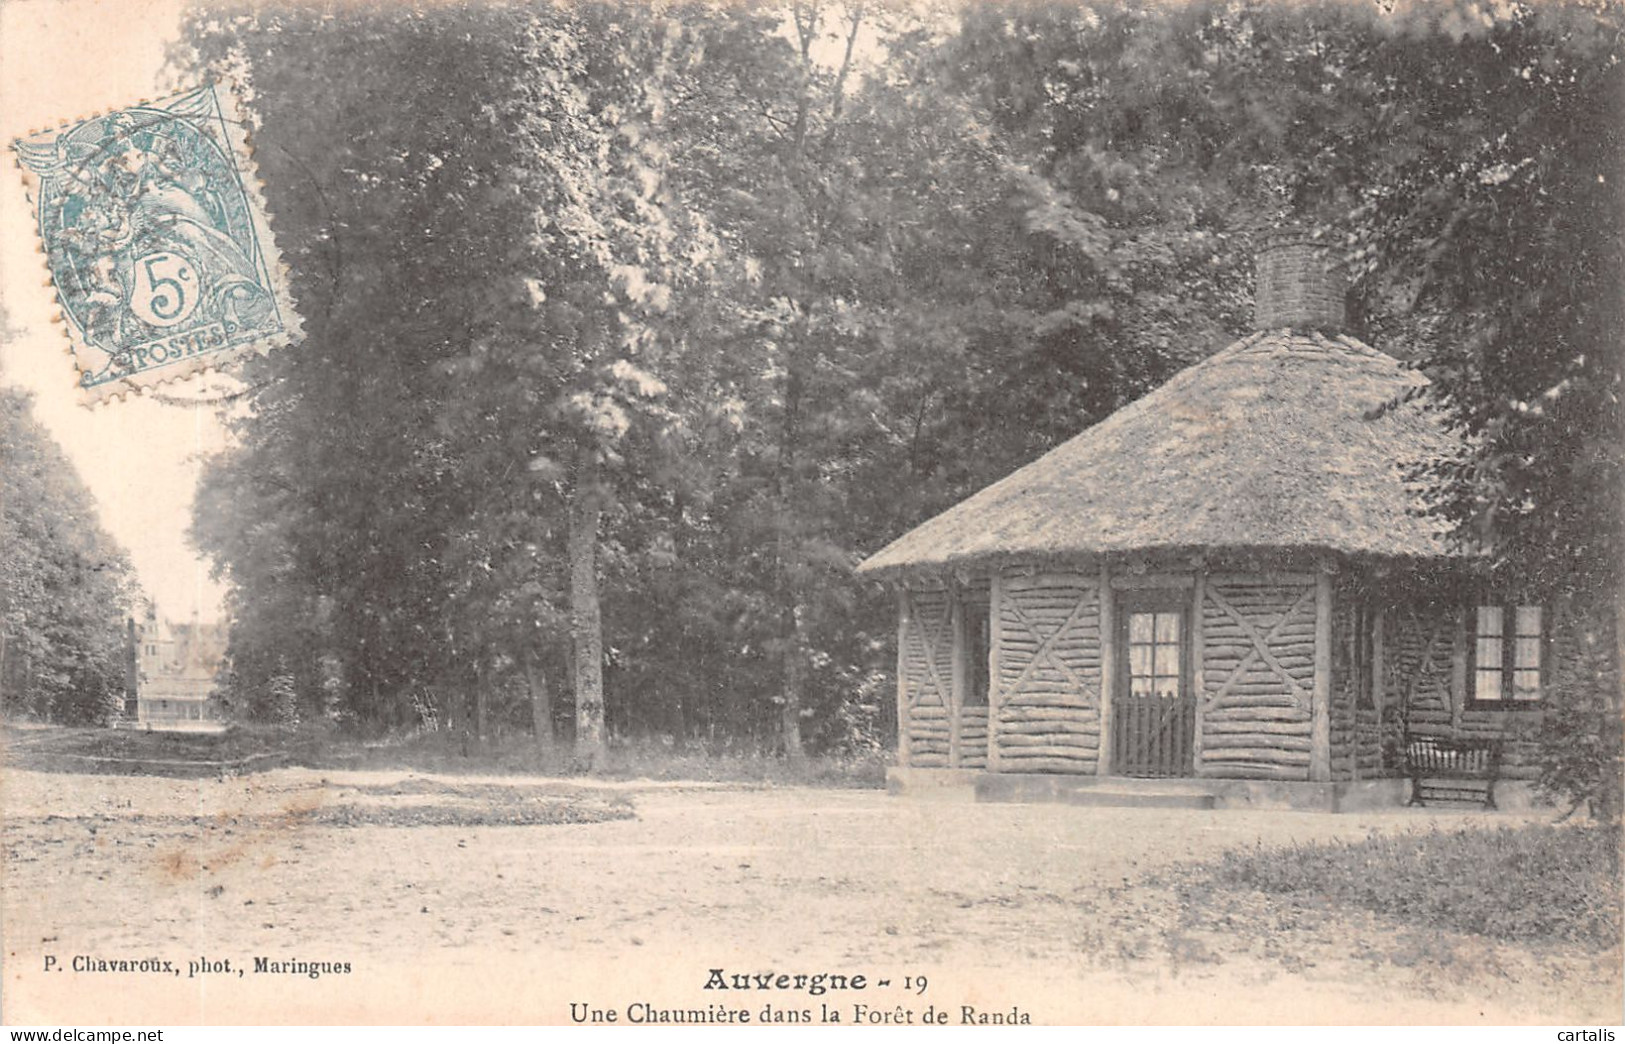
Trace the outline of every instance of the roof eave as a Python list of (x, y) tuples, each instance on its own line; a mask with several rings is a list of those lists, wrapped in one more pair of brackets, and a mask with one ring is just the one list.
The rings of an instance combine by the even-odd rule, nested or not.
[(1154, 545), (1126, 548), (1054, 550), (1008, 550), (943, 558), (872, 564), (879, 554), (859, 565), (854, 573), (868, 579), (884, 582), (895, 582), (913, 577), (940, 577), (946, 574), (983, 572), (1010, 566), (1079, 565), (1097, 566), (1102, 560), (1119, 562), (1136, 558), (1190, 558), (1193, 569), (1200, 563), (1213, 564), (1245, 557), (1320, 558), (1403, 567), (1433, 568), (1471, 566), (1484, 556), (1453, 551), (1443, 546), (1431, 553), (1397, 552), (1323, 544), (1279, 545), (1236, 543), (1219, 545)]

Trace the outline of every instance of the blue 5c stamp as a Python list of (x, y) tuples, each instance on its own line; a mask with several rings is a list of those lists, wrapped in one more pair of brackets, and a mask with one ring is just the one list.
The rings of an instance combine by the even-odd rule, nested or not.
[(291, 344), (300, 338), (300, 325), (268, 223), (242, 121), (230, 91), (211, 85), (17, 140), (13, 145), (34, 205), (37, 226), (86, 400), (94, 401), (224, 366), (243, 353)]

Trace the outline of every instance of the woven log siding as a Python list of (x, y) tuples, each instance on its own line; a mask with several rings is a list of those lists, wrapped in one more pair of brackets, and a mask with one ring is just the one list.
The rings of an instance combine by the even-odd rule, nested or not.
[(1330, 694), (1330, 737), (1331, 777), (1335, 782), (1355, 779), (1356, 681), (1354, 663), (1355, 619), (1354, 604), (1343, 589), (1334, 593), (1332, 625), (1333, 669)]
[(1525, 711), (1505, 712), (1489, 712), (1465, 711), (1455, 734), (1464, 738), (1498, 737), (1503, 739), (1501, 774), (1503, 778), (1533, 780), (1539, 776), (1536, 747), (1541, 718), (1540, 714)]
[(1404, 772), (1403, 750), (1409, 694), (1409, 680), (1405, 673), (1408, 665), (1414, 667), (1417, 659), (1411, 649), (1417, 640), (1407, 635), (1416, 626), (1412, 614), (1403, 608), (1394, 607), (1385, 612), (1384, 657), (1380, 669), (1384, 708), (1381, 732), (1384, 771), (1391, 774)]
[[(1523, 711), (1478, 711), (1466, 709), (1467, 692), (1455, 692), (1455, 657), (1465, 652), (1456, 648), (1467, 639), (1459, 630), (1460, 609), (1425, 603), (1401, 607), (1390, 613), (1386, 634), (1385, 701), (1402, 709), (1386, 727), (1386, 741), (1394, 745), (1402, 728), (1416, 735), (1464, 738), (1504, 738), (1502, 777), (1529, 780), (1539, 774), (1534, 761), (1534, 737), (1539, 728), (1540, 715)], [(1547, 663), (1560, 665), (1565, 661), (1560, 651), (1565, 639), (1560, 622), (1554, 618), (1554, 649)]]
[(1100, 740), (1101, 642), (1098, 585), (1094, 575), (1057, 572), (1002, 576), (998, 618), (993, 622), (998, 655), (996, 738), (1001, 772), (1095, 773)]
[(1360, 707), (1356, 709), (1355, 732), (1356, 779), (1370, 779), (1385, 775), (1382, 762), (1381, 727), (1378, 712), (1372, 707)]
[(1316, 610), (1315, 583), (1309, 578), (1299, 581), (1212, 577), (1204, 586), (1202, 604), (1202, 761), (1197, 774), (1217, 778), (1307, 779), (1309, 775)]
[[(1377, 705), (1377, 695), (1370, 691), (1355, 694), (1355, 778), (1368, 779), (1385, 775), (1382, 752), (1383, 746), (1381, 713)], [(1377, 675), (1381, 672), (1384, 641), (1385, 618), (1373, 609), (1367, 616), (1367, 626), (1373, 629), (1370, 637), (1371, 661), (1367, 665), (1367, 671)], [(1381, 684), (1378, 678), (1368, 676), (1363, 683), (1373, 689)]]
[[(1503, 778), (1529, 780), (1539, 778), (1537, 739), (1542, 718), (1538, 713), (1522, 712), (1468, 712), (1463, 715), (1462, 727), (1458, 731), (1461, 735), (1470, 737), (1498, 736), (1503, 739), (1501, 773)], [(1485, 721), (1481, 718), (1500, 718), (1500, 721)]]
[[(1504, 778), (1533, 780), (1539, 776), (1536, 746), (1542, 720), (1541, 713), (1526, 710), (1510, 711), (1486, 711), (1466, 709), (1465, 701), (1454, 731), (1457, 736), (1468, 738), (1500, 737), (1503, 741), (1501, 770)], [(1578, 623), (1562, 606), (1547, 606), (1550, 643), (1546, 656), (1544, 685), (1548, 690), (1574, 666), (1579, 652), (1575, 628)]]
[(900, 658), (906, 719), (902, 726), (907, 731), (909, 764), (918, 767), (948, 767), (951, 733), (950, 707), (952, 687), (954, 649), (950, 600), (946, 590), (912, 590), (907, 593), (907, 619), (903, 634), (903, 649)]
[(1375, 629), (1384, 625), (1376, 619), (1376, 609), (1368, 609), (1365, 624), (1369, 628), (1367, 661), (1362, 672), (1356, 662), (1359, 595), (1357, 591), (1344, 587), (1336, 592), (1333, 621), (1334, 667), (1331, 708), (1333, 780), (1375, 779), (1387, 774), (1383, 761), (1383, 737), (1381, 716), (1369, 691), (1362, 693), (1359, 687), (1372, 685), (1371, 670), (1382, 672), (1385, 666), (1378, 651), (1384, 644)]
[(959, 753), (960, 767), (970, 769), (984, 769), (987, 763), (988, 733), (988, 712), (985, 706), (961, 707), (959, 714), (960, 734)]
[(1388, 662), (1385, 683), (1388, 687), (1385, 701), (1403, 708), (1407, 731), (1414, 735), (1446, 737), (1452, 734), (1452, 693), (1453, 661), (1458, 613), (1452, 608), (1429, 606), (1405, 606), (1391, 614), (1392, 625), (1387, 636)]

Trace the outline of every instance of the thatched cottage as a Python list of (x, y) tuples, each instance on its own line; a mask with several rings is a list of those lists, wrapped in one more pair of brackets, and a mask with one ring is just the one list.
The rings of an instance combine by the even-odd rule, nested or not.
[(1482, 587), (1469, 560), (1452, 555), (1437, 521), (1421, 514), (1407, 465), (1457, 448), (1438, 416), (1406, 395), (1426, 378), (1346, 333), (1341, 271), (1307, 238), (1274, 242), (1259, 260), (1255, 331), (1040, 458), (904, 535), (860, 565), (859, 572), (893, 582), (899, 603), (897, 786), (974, 781), (980, 796), (1086, 798), (1115, 777), (1177, 779), (1212, 803), (1288, 804), (1330, 808), (1403, 800), (1407, 757), (1484, 736), (1470, 774), (1530, 777), (1528, 744), (1545, 689), (1552, 613), (1526, 596)]

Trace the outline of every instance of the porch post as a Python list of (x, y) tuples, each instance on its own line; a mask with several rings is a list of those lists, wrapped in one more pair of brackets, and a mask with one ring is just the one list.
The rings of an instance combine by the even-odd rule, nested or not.
[(1313, 781), (1329, 781), (1331, 777), (1330, 754), (1330, 705), (1332, 645), (1332, 584), (1330, 575), (1323, 570), (1316, 574), (1316, 624), (1314, 644), (1314, 667), (1312, 697), (1309, 778)]
[(966, 680), (966, 644), (964, 640), (964, 617), (959, 585), (951, 575), (947, 580), (952, 648), (950, 687), (947, 710), (950, 724), (948, 765), (952, 768), (959, 768), (961, 760), (961, 709), (964, 704)]
[(1103, 559), (1099, 571), (1098, 585), (1101, 655), (1100, 659), (1101, 671), (1097, 773), (1100, 777), (1112, 774), (1112, 737), (1111, 720), (1113, 696), (1116, 685), (1115, 612), (1115, 596), (1110, 582), (1111, 578), (1109, 565)]
[(1194, 697), (1194, 722), (1192, 744), (1192, 775), (1202, 776), (1202, 754), (1204, 738), (1205, 698), (1204, 648), (1204, 628), (1203, 609), (1205, 597), (1206, 572), (1200, 569), (1195, 574), (1191, 613), (1190, 636), (1190, 655), (1192, 659), (1192, 685)]
[(987, 739), (988, 747), (986, 764), (988, 772), (1001, 772), (1000, 746), (998, 740), (998, 727), (1002, 696), (1000, 681), (999, 653), (1001, 644), (1002, 568), (995, 564), (991, 570), (989, 592), (989, 665)]
[(1371, 642), (1371, 697), (1376, 716), (1377, 764), (1375, 775), (1379, 778), (1387, 774), (1384, 762), (1385, 710), (1386, 687), (1385, 682), (1385, 627), (1387, 615), (1386, 607), (1380, 604), (1376, 607), (1371, 623), (1373, 630)]
[(897, 690), (898, 764), (906, 768), (910, 763), (909, 727), (906, 671), (907, 667), (907, 641), (910, 618), (910, 601), (907, 588), (900, 584), (897, 590), (898, 615), (897, 666)]
[(1451, 652), (1451, 671), (1449, 703), (1451, 733), (1453, 737), (1459, 735), (1462, 725), (1463, 712), (1466, 704), (1468, 680), (1467, 661), (1467, 648), (1468, 636), (1466, 632), (1467, 614), (1461, 607), (1453, 607), (1453, 626)]

